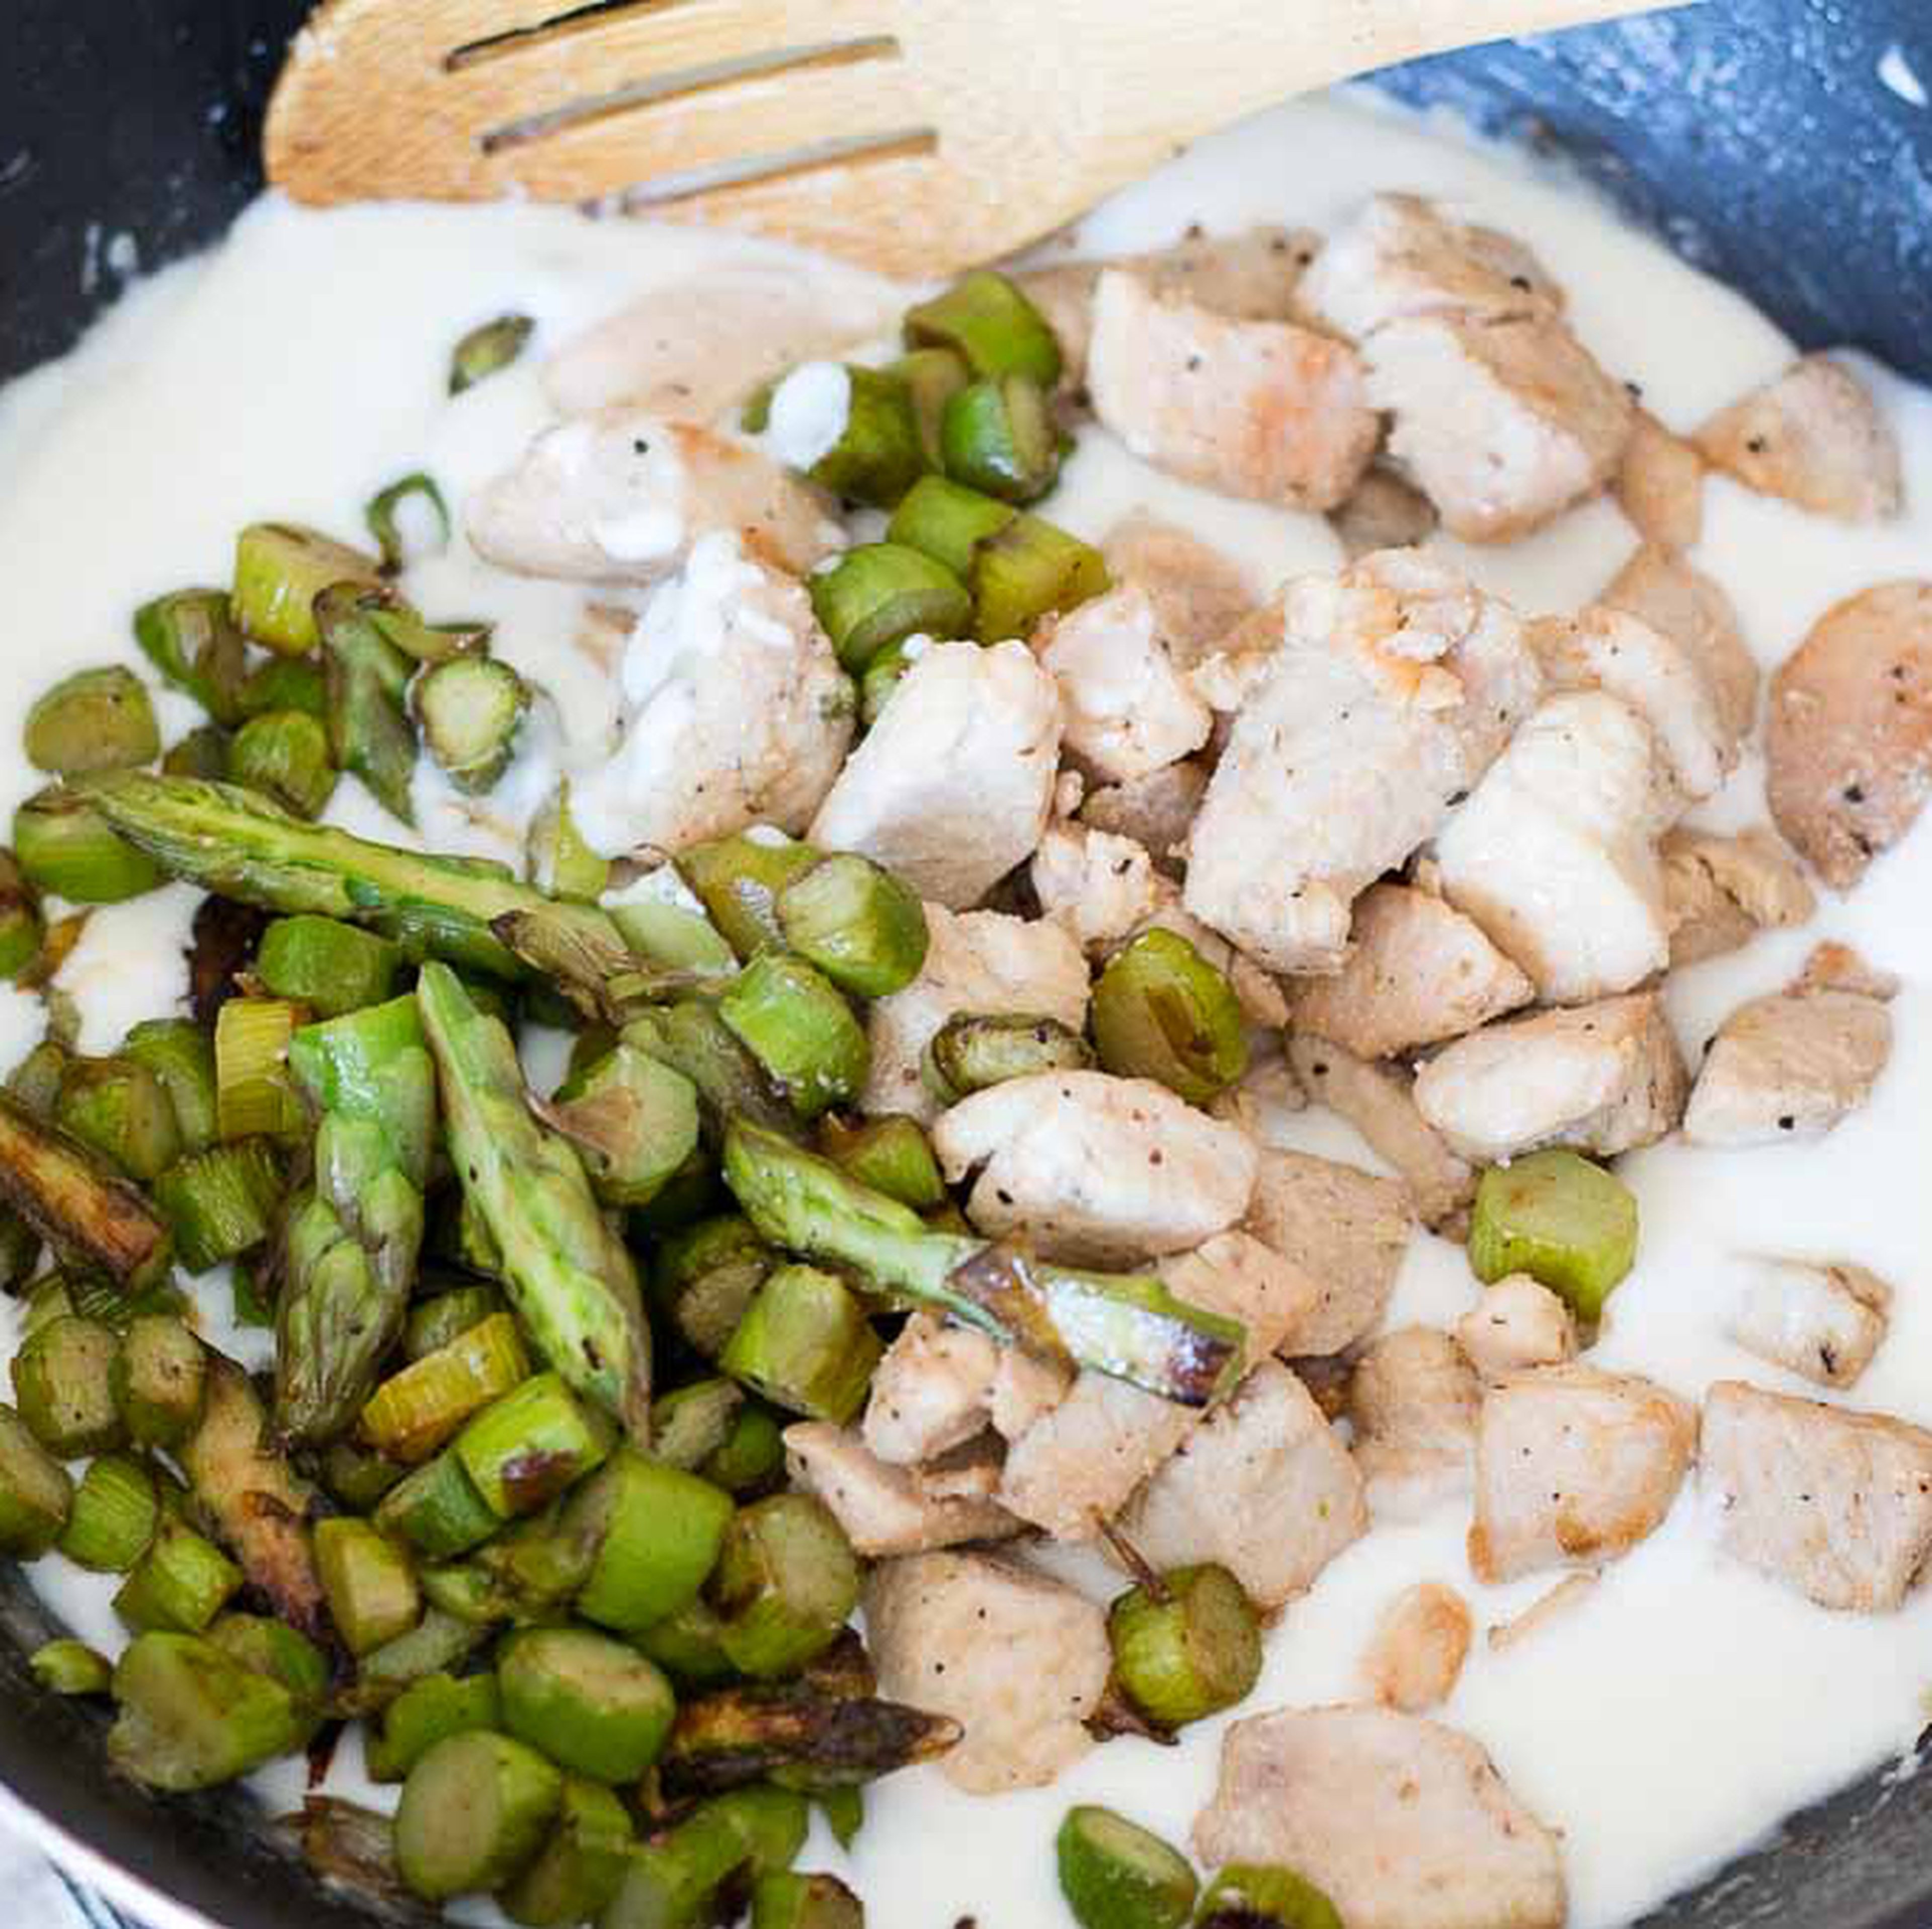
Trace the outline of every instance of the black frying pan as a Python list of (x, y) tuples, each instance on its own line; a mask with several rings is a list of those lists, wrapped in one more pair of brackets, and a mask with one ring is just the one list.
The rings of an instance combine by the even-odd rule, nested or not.
[[(1892, 46), (1932, 83), (1932, 0), (1710, 0), (1703, 7), (1516, 46), (1425, 61), (1386, 77), (1391, 90), (1418, 104), (1447, 103), (1487, 128), (1571, 160), (1695, 260), (1744, 290), (1806, 346), (1854, 343), (1916, 374), (1932, 377), (1932, 114), (1881, 84), (1879, 64)], [(262, 101), (306, 0), (0, 0), (0, 377), (62, 350), (120, 286), (112, 237), (126, 232), (146, 267), (208, 242), (260, 185), (256, 153)], [(22, 1658), (52, 1631), (19, 1571), (0, 1563), (0, 1781), (76, 1846), (86, 1863), (150, 1888), (149, 1916), (171, 1925), (202, 1916), (234, 1929), (364, 1929), (378, 1917), (329, 1898), (262, 1833), (253, 1808), (233, 1793), (160, 1802), (108, 1776), (98, 1712), (40, 1694)], [(1766, 1922), (1808, 1929), (1932, 1929), (1932, 1778), (1881, 1774), (1785, 1823), (1774, 1840), (1646, 1920), (1657, 1929), (1735, 1929)], [(1784, 1703), (1794, 1736), (1830, 1686), (1796, 1663), (1762, 1686)], [(543, 16), (542, 0), (502, 0), (506, 23)], [(944, 1898), (932, 1924), (883, 1924), (880, 1929), (947, 1929)], [(1044, 1929), (1044, 1925), (988, 1922), (982, 1929)], [(1606, 1780), (1634, 1771), (1606, 1759)]]

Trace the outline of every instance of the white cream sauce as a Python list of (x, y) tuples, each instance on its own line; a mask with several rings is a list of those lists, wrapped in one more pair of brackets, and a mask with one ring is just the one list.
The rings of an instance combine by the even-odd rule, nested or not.
[[(140, 599), (188, 580), (225, 580), (234, 529), (256, 516), (298, 518), (352, 537), (364, 499), (396, 475), (425, 467), (457, 504), (550, 420), (536, 355), (452, 401), (442, 393), (448, 347), (467, 326), (508, 308), (533, 314), (544, 352), (643, 292), (719, 263), (793, 264), (867, 310), (878, 284), (751, 244), (675, 228), (588, 224), (559, 210), (406, 208), (303, 213), (270, 199), (249, 211), (220, 250), (140, 286), (76, 355), (0, 394), (0, 574), (10, 596), (0, 718), (70, 668), (133, 655), (127, 619)], [(1574, 1922), (1583, 1929), (1622, 1922), (1751, 1842), (1782, 1814), (1910, 1747), (1932, 1670), (1932, 1588), (1893, 1617), (1832, 1616), (1724, 1559), (1694, 1487), (1660, 1528), (1570, 1612), (1504, 1654), (1479, 1641), (1445, 1715), (1481, 1739), (1522, 1798), (1564, 1835)], [(1840, 937), (1903, 976), (1895, 1058), (1869, 1106), (1821, 1144), (1730, 1154), (1660, 1146), (1623, 1162), (1642, 1203), (1643, 1244), (1595, 1357), (1696, 1396), (1716, 1376), (1789, 1384), (1724, 1337), (1738, 1252), (1858, 1259), (1898, 1288), (1891, 1335), (1857, 1390), (1857, 1402), (1932, 1423), (1932, 1198), (1924, 1172), (1932, 1040), (1924, 906), (1932, 900), (1932, 825), (1924, 825), (1805, 932), (1774, 935), (1672, 980), (1671, 1011), (1692, 1052), (1737, 1001), (1784, 981), (1816, 938)], [(1262, 220), (1330, 225), (1373, 189), (1413, 188), (1447, 200), (1530, 241), (1565, 288), (1582, 337), (1678, 429), (1780, 367), (1789, 345), (1747, 305), (1568, 190), (1495, 156), (1345, 104), (1287, 106), (1199, 146), (1089, 220), (1086, 252), (1159, 245), (1196, 220), (1220, 230)], [(1046, 1791), (989, 1801), (958, 1796), (932, 1770), (882, 1784), (849, 1868), (820, 1832), (810, 1859), (847, 1870), (892, 1929), (1039, 1929), (1066, 1920), (1053, 1882), (1051, 1835), (1070, 1802), (1106, 1801), (1180, 1840), (1214, 1785), (1220, 1724), (1208, 1723), (1172, 1751), (1116, 1742)], [(482, 571), (461, 538), (410, 570), (405, 586), (432, 616), (488, 616), (503, 654), (548, 690), (555, 713), (531, 726), (515, 773), (479, 804), (424, 775), (417, 791), (424, 835), (436, 844), (508, 856), (556, 770), (606, 757), (618, 724), (618, 664), (581, 638), (587, 602), (638, 602)], [(1932, 397), (1870, 370), (1906, 446), (1908, 517), (1882, 528), (1846, 530), (1712, 481), (1699, 561), (1731, 591), (1755, 652), (1773, 664), (1834, 598), (1932, 558)], [(1378, 1529), (1337, 1561), (1272, 1635), (1265, 1678), (1244, 1712), (1348, 1696), (1367, 1626), (1393, 1592), (1422, 1577), (1461, 1589), (1482, 1624), (1508, 1618), (1545, 1591), (1549, 1577), (1490, 1590), (1472, 1584), (1462, 1546), (1466, 1508)], [(1258, 587), (1340, 559), (1324, 523), (1226, 500), (1160, 476), (1090, 430), (1048, 509), (1085, 535), (1139, 506), (1186, 523), (1243, 562)], [(178, 1004), (188, 892), (172, 890), (96, 916), (62, 981), (82, 1002), (90, 1048)], [(1442, 546), (1486, 585), (1532, 610), (1572, 608), (1602, 586), (1634, 541), (1616, 509), (1600, 502), (1510, 549)], [(1447, 1322), (1475, 1297), (1461, 1252), (1423, 1235), (1402, 1273), (1393, 1319)], [(49, 1562), (36, 1576), (84, 1634), (111, 1640), (106, 1586)], [(1311, 1110), (1287, 1127), (1296, 1144), (1372, 1163), (1346, 1126)], [(10, 1064), (39, 1035), (34, 1001), (0, 988), (0, 1060)], [(1725, 825), (1762, 814), (1761, 768), (1752, 763), (1702, 814)], [(0, 728), (0, 804), (34, 788), (13, 728)], [(330, 814), (377, 836), (398, 827), (347, 781)], [(226, 1285), (205, 1282), (212, 1335), (226, 1316)], [(359, 1750), (339, 1756), (336, 1785), (358, 1792)], [(278, 1807), (296, 1792), (281, 1768), (262, 1778)]]

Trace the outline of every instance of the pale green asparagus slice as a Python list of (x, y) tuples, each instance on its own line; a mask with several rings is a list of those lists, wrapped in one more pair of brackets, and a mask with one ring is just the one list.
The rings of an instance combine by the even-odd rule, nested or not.
[(484, 1219), (501, 1252), (503, 1286), (538, 1348), (571, 1385), (618, 1418), (640, 1442), (648, 1438), (651, 1370), (650, 1343), (634, 1268), (625, 1246), (605, 1222), (576, 1152), (561, 1136), (542, 1128), (531, 1114), (520, 1065), (508, 1028), (480, 1010), (453, 970), (433, 962), (424, 966), (416, 993), (423, 1026), (437, 1064), (449, 1152), (468, 1198)]

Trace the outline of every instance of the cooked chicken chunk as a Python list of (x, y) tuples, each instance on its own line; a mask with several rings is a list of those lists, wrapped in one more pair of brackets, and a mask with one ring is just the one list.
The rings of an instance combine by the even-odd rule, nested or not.
[(760, 453), (703, 428), (632, 409), (616, 408), (566, 422), (539, 435), (517, 464), (470, 496), (464, 517), (471, 544), (487, 561), (518, 574), (635, 584), (653, 584), (678, 568), (700, 537), (718, 532), (734, 536), (756, 561), (800, 576), (842, 542), (820, 496)]
[(788, 1427), (784, 1436), (788, 1468), (794, 1485), (818, 1497), (836, 1519), (856, 1552), (868, 1559), (903, 1556), (972, 1542), (1008, 1538), (1021, 1531), (1022, 1524), (990, 1499), (938, 1497), (922, 1491), (909, 1471), (875, 1456), (854, 1432), (824, 1422), (801, 1422)]
[(1681, 551), (1694, 546), (1702, 534), (1705, 461), (1696, 446), (1672, 434), (1646, 410), (1636, 410), (1632, 434), (1624, 450), (1614, 490), (1625, 518), (1643, 539), (1668, 550)]
[(1134, 841), (1064, 819), (1049, 826), (1034, 855), (1028, 875), (1043, 916), (1062, 925), (1088, 953), (1106, 953), (1147, 923), (1175, 890), (1171, 881), (1155, 872), (1148, 851)]
[(1684, 1136), (1693, 1144), (1732, 1147), (1822, 1136), (1863, 1103), (1889, 1059), (1893, 1033), (1883, 992), (1801, 980), (1786, 992), (1750, 1000), (1727, 1017), (1708, 1047), (1684, 1117)]
[(1038, 1074), (1008, 1081), (972, 1094), (944, 1114), (934, 1129), (933, 1144), (948, 1180), (958, 1184), (975, 1173), (965, 1208), (982, 1232), (1026, 1237), (1044, 1256), (1076, 1263), (1115, 1264), (1190, 1250), (1242, 1220), (1255, 1190), (1258, 1153), (1244, 1133), (1198, 1111), (1156, 1082), (1090, 1072)]
[(1130, 782), (1096, 788), (1087, 794), (1076, 814), (1082, 822), (1096, 830), (1127, 837), (1145, 848), (1158, 869), (1178, 878), (1184, 868), (1179, 860), (1208, 783), (1209, 772), (1200, 762), (1191, 760), (1172, 765)]
[(1433, 503), (1450, 532), (1478, 543), (1508, 541), (1527, 532), (1603, 487), (1616, 472), (1630, 432), (1634, 410), (1627, 391), (1602, 370), (1562, 321), (1546, 318), (1486, 321), (1438, 313), (1394, 321), (1378, 329), (1361, 344), (1367, 395), (1372, 406), (1391, 416), (1388, 453)]
[(922, 896), (958, 910), (973, 904), (1035, 848), (1048, 820), (1060, 741), (1061, 711), (1058, 686), (1022, 643), (1007, 641), (988, 648), (964, 641), (935, 644), (910, 664), (874, 724), (841, 772), (812, 826), (812, 840), (830, 850), (859, 851), (880, 863)]
[(1875, 586), (1835, 604), (1819, 621), (1773, 678), (1766, 730), (1768, 800), (1772, 815), (1784, 836), (1836, 890), (1850, 890), (1876, 855), (1898, 842), (1915, 823), (1932, 784), (1932, 581), (1901, 581)]
[(1755, 720), (1760, 671), (1741, 633), (1736, 612), (1722, 587), (1673, 552), (1648, 542), (1634, 552), (1596, 599), (1599, 603), (1635, 616), (1677, 643), (1700, 668), (1715, 699), (1726, 735), (1741, 741), (1748, 736)]
[(1420, 546), (1435, 530), (1439, 520), (1430, 501), (1392, 469), (1372, 464), (1346, 502), (1330, 513), (1328, 520), (1350, 561), (1384, 549)]
[(1312, 1099), (1348, 1120), (1375, 1153), (1396, 1169), (1418, 1217), (1433, 1231), (1452, 1228), (1474, 1199), (1478, 1175), (1474, 1167), (1454, 1152), (1415, 1107), (1412, 1074), (1400, 1064), (1371, 1062), (1356, 1057), (1328, 1040), (1302, 1032), (1289, 1042), (1290, 1062), (1304, 1088)]
[(1378, 1518), (1415, 1518), (1443, 1498), (1469, 1492), (1472, 1480), (1473, 1444), (1482, 1396), (1476, 1374), (1453, 1338), (1433, 1328), (1410, 1325), (1385, 1335), (1372, 1343), (1357, 1366), (1350, 1386), (1348, 1412), (1354, 1428), (1355, 1462), (1364, 1478), (1370, 1510)]
[(971, 1440), (985, 1428), (1000, 1348), (988, 1336), (974, 1330), (950, 1325), (928, 1313), (914, 1312), (886, 1351), (874, 1370), (862, 1423), (863, 1443), (880, 1460), (898, 1466), (915, 1466)]
[(1190, 531), (1138, 512), (1124, 518), (1108, 532), (1101, 547), (1112, 580), (1142, 589), (1154, 602), (1158, 626), (1174, 661), (1185, 668), (1212, 650), (1260, 600), (1241, 568)]
[(854, 728), (853, 691), (797, 582), (747, 558), (728, 534), (700, 538), (679, 574), (655, 589), (628, 647), (621, 674), (630, 714), (622, 742), (610, 760), (572, 784), (572, 817), (587, 843), (607, 856), (676, 850), (762, 823), (794, 833), (802, 831), (838, 775)]
[(1235, 1722), (1224, 1736), (1216, 1795), (1194, 1825), (1193, 1847), (1205, 1867), (1238, 1861), (1292, 1868), (1329, 1897), (1348, 1929), (1561, 1929), (1567, 1910), (1558, 1842), (1514, 1797), (1478, 1744), (1454, 1729), (1392, 1709), (1346, 1706), (1264, 1714)]
[(1602, 689), (1624, 702), (1648, 724), (1684, 798), (1697, 801), (1714, 794), (1737, 764), (1742, 741), (1726, 728), (1712, 687), (1700, 662), (1675, 638), (1624, 611), (1598, 604), (1570, 616), (1544, 617), (1530, 626), (1530, 638), (1551, 687), (1559, 689)]
[(1426, 315), (1463, 316), (1484, 321), (1557, 314), (1562, 306), (1562, 292), (1527, 245), (1495, 229), (1463, 223), (1420, 196), (1402, 193), (1375, 195), (1324, 244), (1300, 283), (1298, 299), (1304, 312), (1352, 339), (1361, 339), (1391, 320)]
[(1093, 1747), (1084, 1723), (1098, 1704), (1112, 1668), (1103, 1610), (1066, 1586), (998, 1556), (940, 1552), (887, 1562), (872, 1572), (863, 1597), (867, 1631), (882, 1696), (958, 1719), (966, 1732), (940, 1766), (949, 1780), (970, 1793), (1045, 1786)]
[(1144, 1558), (1160, 1569), (1215, 1561), (1226, 1566), (1262, 1609), (1277, 1608), (1310, 1587), (1326, 1564), (1367, 1529), (1360, 1479), (1350, 1454), (1298, 1378), (1283, 1365), (1263, 1360), (1227, 1402), (1209, 1414), (1146, 1484), (1121, 1516), (1122, 1534)]
[(926, 1046), (942, 1024), (958, 1013), (1049, 1016), (1078, 1031), (1085, 1028), (1089, 983), (1088, 968), (1076, 941), (1058, 923), (980, 910), (956, 914), (939, 904), (926, 904), (929, 947), (920, 973), (905, 989), (872, 1003), (867, 1015), (872, 1066), (860, 1108), (871, 1115), (902, 1112), (928, 1124), (940, 1109), (924, 1082), (922, 1067)]
[(1531, 1276), (1513, 1273), (1485, 1288), (1476, 1306), (1460, 1319), (1454, 1330), (1462, 1351), (1484, 1379), (1499, 1382), (1530, 1369), (1562, 1364), (1575, 1356), (1576, 1337), (1574, 1318), (1565, 1302)]
[(1377, 1059), (1455, 1037), (1533, 1000), (1535, 989), (1524, 974), (1495, 947), (1478, 926), (1436, 896), (1402, 885), (1384, 883), (1372, 886), (1354, 904), (1349, 950), (1339, 974), (1301, 979), (1292, 987), (1292, 1007), (1295, 1028), (1339, 1042), (1360, 1058)]
[(1721, 1545), (1736, 1557), (1829, 1608), (1873, 1612), (1898, 1609), (1932, 1552), (1932, 1432), (1891, 1417), (1772, 1393), (1744, 1382), (1719, 1382), (1706, 1394), (1700, 1442), (1700, 1484), (1715, 1497), (1722, 1515)]
[(1709, 462), (1754, 490), (1846, 522), (1870, 521), (1896, 515), (1902, 499), (1900, 460), (1894, 436), (1863, 383), (1841, 364), (1820, 354), (1802, 357), (1776, 378), (1712, 417), (1697, 434), (1697, 446)]
[(1684, 1478), (1696, 1438), (1696, 1414), (1684, 1402), (1643, 1378), (1609, 1373), (1582, 1364), (1538, 1369), (1488, 1389), (1484, 1397), (1478, 1431), (1476, 1514), (1468, 1540), (1471, 1568), (1480, 1580), (1491, 1584), (1550, 1568), (1595, 1566), (1626, 1552), (1661, 1523)]
[(1668, 963), (1669, 942), (1662, 875), (1654, 843), (1664, 777), (1648, 728), (1624, 704), (1603, 692), (1582, 692), (1552, 697), (1539, 708), (1436, 838), (1436, 849), (1444, 893), (1529, 974), (1546, 1002), (1577, 1004), (1628, 989)]
[(1036, 642), (1040, 662), (1059, 685), (1065, 719), (1063, 742), (1066, 754), (1100, 782), (1118, 782), (1138, 778), (1186, 757), (1208, 742), (1213, 716), (1178, 670), (1153, 598), (1146, 590), (1125, 583), (1054, 620)]
[(1606, 1156), (1653, 1142), (1674, 1129), (1683, 1115), (1689, 1079), (1672, 1031), (1655, 994), (1640, 994), (1487, 1026), (1444, 1048), (1418, 1073), (1414, 1095), (1421, 1114), (1462, 1156), (1480, 1164), (1493, 1163), (1548, 1144), (1573, 1146)]
[(1235, 320), (1181, 297), (1163, 296), (1142, 278), (1115, 268), (1102, 273), (1096, 290), (1086, 381), (1096, 417), (1135, 453), (1180, 478), (1235, 495), (1299, 508), (1325, 510), (1346, 499), (1366, 465), (1380, 437), (1380, 424), (1366, 399), (1361, 361), (1348, 345), (1286, 320)]
[(1408, 1588), (1393, 1599), (1381, 1615), (1362, 1663), (1363, 1685), (1370, 1700), (1406, 1713), (1418, 1714), (1438, 1706), (1452, 1694), (1471, 1644), (1472, 1624), (1468, 1606), (1455, 1591), (1438, 1582), (1422, 1582)]
[(1820, 1264), (1763, 1256), (1753, 1261), (1745, 1287), (1732, 1312), (1730, 1336), (1758, 1357), (1828, 1388), (1845, 1388), (1856, 1383), (1886, 1335), (1892, 1291), (1882, 1279), (1862, 1266), (1848, 1263)]
[(1338, 1353), (1376, 1328), (1387, 1308), (1414, 1225), (1402, 1186), (1349, 1166), (1299, 1153), (1270, 1150), (1262, 1152), (1246, 1228), (1263, 1243), (1286, 1257), (1317, 1282), (1321, 1295), (1315, 1308), (1292, 1328), (1279, 1349), (1286, 1356), (1313, 1356)]
[(738, 262), (709, 266), (688, 278), (658, 287), (566, 341), (544, 364), (543, 386), (560, 410), (575, 416), (621, 403), (689, 421), (708, 420), (766, 381), (804, 362), (834, 355), (841, 347), (876, 334), (894, 314), (886, 284), (854, 272), (802, 276), (789, 265)]
[(1288, 584), (1270, 609), (1276, 641), (1238, 718), (1192, 832), (1185, 903), (1192, 913), (1274, 970), (1320, 971), (1342, 962), (1353, 898), (1383, 872), (1404, 862), (1488, 767), (1538, 694), (1540, 676), (1515, 614), (1448, 567), (1416, 551), (1389, 551), (1366, 559), (1337, 577), (1307, 577)]
[(1730, 836), (1680, 826), (1667, 832), (1660, 848), (1664, 865), (1672, 968), (1738, 949), (1760, 929), (1802, 925), (1814, 914), (1817, 902), (1799, 864), (1782, 842), (1768, 827), (1754, 826)]

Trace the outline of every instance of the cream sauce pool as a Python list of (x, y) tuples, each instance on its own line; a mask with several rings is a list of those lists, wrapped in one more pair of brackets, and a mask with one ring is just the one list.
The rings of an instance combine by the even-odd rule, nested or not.
[[(731, 238), (526, 207), (297, 211), (272, 196), (249, 211), (219, 250), (139, 286), (75, 355), (0, 393), (0, 580), (7, 585), (0, 719), (11, 720), (65, 670), (134, 655), (128, 618), (140, 600), (188, 582), (225, 580), (236, 526), (262, 516), (304, 520), (352, 538), (365, 498), (400, 473), (427, 468), (456, 503), (550, 419), (535, 356), (454, 400), (442, 392), (449, 345), (470, 326), (509, 308), (532, 314), (548, 349), (644, 292), (705, 270), (817, 275), (862, 332), (890, 316), (896, 292), (868, 277)], [(1784, 1814), (1910, 1747), (1932, 1679), (1932, 1588), (1894, 1616), (1831, 1616), (1723, 1558), (1693, 1483), (1664, 1526), (1570, 1612), (1504, 1652), (1479, 1639), (1444, 1717), (1480, 1739), (1522, 1798), (1564, 1835), (1574, 1923), (1585, 1929), (1623, 1922), (1754, 1841)], [(1722, 1154), (1664, 1144), (1622, 1162), (1642, 1204), (1642, 1247), (1595, 1356), (1697, 1397), (1715, 1377), (1786, 1383), (1723, 1337), (1737, 1254), (1765, 1252), (1859, 1260), (1898, 1288), (1890, 1336), (1857, 1390), (1858, 1402), (1932, 1423), (1932, 1190), (1925, 1172), (1932, 1024), (1925, 906), (1932, 902), (1932, 821), (1801, 932), (1776, 934), (1672, 978), (1671, 1011), (1692, 1054), (1733, 1004), (1784, 981), (1816, 938), (1843, 938), (1902, 976), (1894, 1059), (1870, 1105), (1821, 1144)], [(1089, 219), (1082, 251), (1138, 248), (1264, 220), (1330, 226), (1372, 190), (1419, 190), (1526, 238), (1564, 286), (1582, 340), (1680, 430), (1782, 365), (1790, 346), (1745, 304), (1573, 192), (1500, 157), (1358, 105), (1293, 104), (1202, 145)], [(1117, 1741), (1046, 1790), (991, 1800), (964, 1797), (928, 1769), (879, 1786), (849, 1864), (819, 1832), (808, 1860), (845, 1871), (890, 1929), (1042, 1929), (1068, 1921), (1054, 1886), (1050, 1840), (1070, 1803), (1102, 1800), (1180, 1840), (1214, 1781), (1221, 1724), (1208, 1722), (1172, 1750)], [(608, 756), (616, 717), (611, 666), (577, 643), (583, 591), (482, 571), (459, 538), (404, 585), (431, 616), (493, 618), (501, 651), (548, 690), (552, 707), (505, 787), (479, 807), (420, 778), (424, 837), (436, 845), (506, 856), (556, 768)], [(1868, 368), (1904, 443), (1909, 511), (1898, 523), (1856, 530), (1808, 518), (1714, 478), (1697, 562), (1729, 590), (1759, 658), (1774, 664), (1832, 600), (1932, 560), (1932, 397)], [(1465, 1507), (1371, 1532), (1285, 1614), (1249, 1711), (1348, 1697), (1367, 1627), (1399, 1588), (1430, 1577), (1463, 1592), (1480, 1626), (1508, 1618), (1547, 1588), (1549, 1577), (1486, 1590), (1467, 1572)], [(1258, 589), (1340, 558), (1323, 521), (1222, 498), (1158, 475), (1090, 429), (1048, 510), (1089, 536), (1137, 507), (1185, 523), (1243, 562)], [(177, 886), (95, 914), (62, 978), (85, 1014), (84, 1046), (104, 1049), (136, 1018), (176, 1010), (185, 984), (178, 955), (194, 895)], [(1480, 582), (1531, 611), (1574, 608), (1604, 585), (1635, 541), (1616, 508), (1598, 502), (1512, 548), (1446, 548)], [(1451, 1320), (1476, 1292), (1458, 1248), (1418, 1235), (1390, 1318)], [(49, 1561), (34, 1577), (84, 1636), (116, 1641), (108, 1586)], [(1372, 1164), (1338, 1120), (1310, 1112), (1284, 1123), (1293, 1143)], [(0, 1069), (40, 1035), (39, 1006), (0, 987)], [(1762, 816), (1761, 769), (1750, 763), (1702, 814), (1724, 824)], [(9, 720), (0, 723), (0, 807), (36, 787)], [(378, 836), (398, 827), (346, 782), (331, 814)], [(230, 1333), (224, 1284), (203, 1291), (210, 1337), (260, 1352), (260, 1337)], [(296, 1794), (292, 1764), (262, 1778), (278, 1807)], [(334, 1783), (357, 1792), (360, 1752), (347, 1747)], [(166, 698), (164, 726), (177, 734), (188, 706)]]

